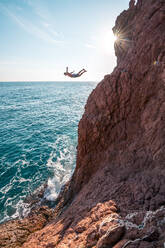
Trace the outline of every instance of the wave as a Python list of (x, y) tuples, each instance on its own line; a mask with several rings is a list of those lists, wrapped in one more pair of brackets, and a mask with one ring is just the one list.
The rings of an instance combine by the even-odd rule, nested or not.
[[(76, 154), (76, 150), (74, 146), (72, 145), (71, 144), (69, 137), (65, 135), (62, 135), (57, 138), (57, 140), (53, 146), (53, 149), (47, 162), (47, 166), (53, 168), (54, 173), (53, 177), (48, 179), (47, 186), (44, 196), (48, 201), (55, 201), (60, 191), (62, 186), (69, 180), (72, 174), (75, 167)], [(58, 153), (58, 149), (61, 145), (62, 142), (62, 146)]]
[(69, 179), (72, 174), (75, 167), (76, 159), (77, 133), (78, 122), (81, 117), (87, 97), (97, 83), (71, 83), (67, 82), (61, 83), (54, 82), (40, 83), (20, 83), (17, 82), (1, 84), (0, 96), (2, 99), (2, 103), (0, 107), (0, 198), (0, 223), (10, 219), (26, 215), (30, 210), (31, 206), (25, 202), (28, 196), (33, 194), (40, 186), (47, 183), (47, 187), (44, 196), (48, 201), (54, 201), (59, 193), (61, 188)]

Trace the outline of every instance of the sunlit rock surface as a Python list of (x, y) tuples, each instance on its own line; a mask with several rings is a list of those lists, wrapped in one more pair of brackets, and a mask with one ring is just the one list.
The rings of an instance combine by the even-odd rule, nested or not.
[[(11, 229), (6, 234), (1, 231), (9, 227), (10, 222), (0, 226), (0, 247), (15, 247), (34, 248), (38, 247), (51, 248), (55, 247), (60, 248), (70, 247), (77, 248), (108, 248), (112, 247), (117, 248), (157, 248), (162, 247), (165, 242), (165, 124), (165, 0), (139, 0), (136, 4), (131, 0), (129, 9), (120, 14), (113, 29), (118, 38), (115, 44), (115, 51), (117, 58), (117, 66), (110, 75), (106, 75), (89, 97), (86, 105), (84, 114), (79, 124), (78, 135), (77, 164), (74, 174), (59, 197), (59, 203), (53, 214), (49, 214), (51, 220), (44, 221), (44, 229), (42, 223), (39, 231), (34, 230), (29, 232), (24, 239), (19, 242), (19, 235), (15, 235), (15, 239), (9, 242)], [(28, 221), (25, 219), (20, 221), (20, 225)], [(20, 228), (15, 225), (15, 232)]]

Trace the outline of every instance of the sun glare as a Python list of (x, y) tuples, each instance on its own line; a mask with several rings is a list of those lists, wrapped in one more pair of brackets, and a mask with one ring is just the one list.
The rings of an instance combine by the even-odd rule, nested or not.
[(105, 31), (102, 36), (101, 43), (101, 47), (104, 52), (108, 53), (112, 53), (114, 50), (114, 44), (117, 39), (117, 35), (116, 37), (111, 30), (107, 30), (109, 31)]

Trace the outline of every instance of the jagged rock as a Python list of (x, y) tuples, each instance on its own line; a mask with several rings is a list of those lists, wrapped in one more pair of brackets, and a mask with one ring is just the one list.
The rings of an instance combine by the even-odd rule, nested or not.
[[(162, 207), (165, 203), (165, 171), (164, 167), (165, 155), (165, 39), (165, 0), (139, 0), (135, 5), (132, 0), (128, 10), (122, 12), (117, 19), (113, 30), (118, 36), (118, 40), (115, 45), (115, 51), (117, 58), (117, 66), (111, 74), (105, 76), (88, 98), (84, 113), (78, 127), (78, 143), (76, 169), (71, 179), (64, 188), (59, 198), (59, 203), (55, 209), (57, 217), (42, 229), (34, 233), (27, 234), (22, 248), (44, 248), (50, 246), (60, 248), (87, 248), (107, 244), (113, 245), (116, 241), (118, 246), (123, 233), (123, 238), (129, 240), (123, 247), (136, 247), (140, 248), (149, 247), (163, 248), (165, 228), (165, 213)], [(120, 215), (124, 222), (123, 226), (111, 223), (107, 224), (107, 229), (102, 228), (102, 233), (99, 229), (102, 222), (113, 214)], [(146, 236), (153, 227), (156, 228), (152, 237)], [(5, 229), (11, 223), (6, 223)], [(13, 239), (12, 245), (17, 244)], [(123, 232), (125, 227), (125, 235)]]
[(126, 243), (128, 243), (128, 240), (126, 239), (124, 239), (120, 241), (114, 246), (112, 247), (114, 248), (123, 248)]
[(36, 209), (27, 217), (21, 220), (16, 219), (0, 225), (0, 247), (15, 248), (21, 247), (22, 245), (27, 239), (30, 234), (39, 230), (43, 228), (50, 220), (52, 216), (52, 210), (46, 207), (43, 207)]
[(100, 237), (101, 237), (107, 233), (109, 229), (110, 229), (114, 226), (118, 225), (120, 226), (124, 226), (124, 223), (120, 216), (117, 214), (112, 214), (110, 215), (104, 219), (102, 221), (99, 227), (99, 231), (98, 232)]
[(112, 225), (107, 231), (99, 240), (96, 246), (96, 248), (108, 248), (112, 246), (118, 241), (119, 241), (124, 232), (125, 228), (124, 230), (124, 225), (116, 224), (117, 225)]
[(159, 237), (159, 233), (156, 227), (153, 227), (147, 231), (149, 232), (145, 234), (147, 235), (143, 238), (143, 240), (148, 242), (157, 241)]

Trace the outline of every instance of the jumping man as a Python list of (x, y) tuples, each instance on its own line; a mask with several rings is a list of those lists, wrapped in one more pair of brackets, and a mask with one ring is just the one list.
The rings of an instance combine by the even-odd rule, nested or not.
[(74, 71), (72, 72), (68, 72), (68, 67), (66, 67), (66, 72), (63, 73), (65, 74), (63, 75), (68, 76), (72, 78), (80, 77), (83, 73), (88, 72), (84, 69), (80, 70), (78, 73), (74, 73)]

